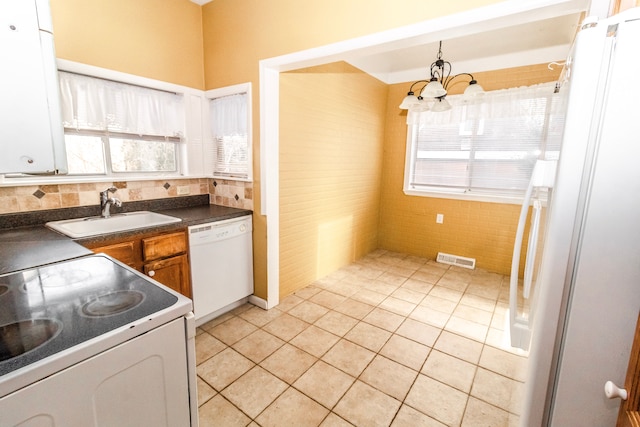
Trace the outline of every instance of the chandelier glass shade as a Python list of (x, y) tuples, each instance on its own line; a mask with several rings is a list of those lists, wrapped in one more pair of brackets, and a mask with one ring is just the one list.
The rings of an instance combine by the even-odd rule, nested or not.
[[(447, 95), (447, 89), (457, 77), (466, 77), (470, 78), (469, 84), (465, 90), (463, 96), (467, 99), (477, 97), (485, 94), (484, 90), (478, 83), (470, 73), (461, 73), (451, 76), (451, 63), (442, 59), (442, 42), (440, 40), (437, 60), (432, 63), (430, 67), (430, 80), (418, 80), (412, 84), (407, 95), (398, 108), (409, 110), (413, 112), (429, 111), (445, 111), (450, 109), (451, 105), (444, 99)], [(414, 87), (421, 84), (424, 84), (418, 92), (418, 96), (414, 91)], [(426, 99), (435, 100), (431, 103), (426, 101)]]

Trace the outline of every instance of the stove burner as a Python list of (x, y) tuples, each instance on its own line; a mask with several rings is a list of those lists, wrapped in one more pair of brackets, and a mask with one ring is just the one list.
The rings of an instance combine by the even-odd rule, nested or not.
[(94, 300), (83, 305), (82, 310), (82, 314), (91, 317), (104, 317), (119, 314), (139, 305), (144, 299), (144, 294), (138, 291), (132, 290), (125, 290), (123, 291), (117, 291), (99, 296)]
[(23, 354), (40, 346), (56, 336), (60, 331), (62, 327), (61, 323), (54, 319), (31, 319), (0, 326), (0, 362), (8, 360)]
[(28, 293), (32, 292), (41, 293), (42, 289), (53, 288), (58, 288), (83, 284), (89, 282), (91, 278), (91, 272), (80, 270), (57, 272), (53, 272), (41, 274), (31, 277), (23, 284), (23, 290)]
[(0, 296), (1, 296), (8, 291), (8, 287), (5, 285), (0, 285)]

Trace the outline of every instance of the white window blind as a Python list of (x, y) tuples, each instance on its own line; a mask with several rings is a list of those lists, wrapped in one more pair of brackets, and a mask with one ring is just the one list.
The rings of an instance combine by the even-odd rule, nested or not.
[(210, 102), (211, 128), (215, 146), (214, 175), (229, 178), (250, 179), (250, 160), (248, 98), (248, 93), (239, 93), (212, 99)]
[(536, 159), (557, 159), (564, 125), (563, 96), (554, 93), (554, 84), (543, 84), (530, 87), (503, 90), (486, 93), (481, 103), (466, 104), (461, 95), (447, 97), (453, 109), (443, 112), (408, 113), (408, 129), (410, 133), (408, 151), (408, 170), (405, 176), (405, 191), (431, 191), (502, 196), (518, 196), (524, 193), (531, 175)]

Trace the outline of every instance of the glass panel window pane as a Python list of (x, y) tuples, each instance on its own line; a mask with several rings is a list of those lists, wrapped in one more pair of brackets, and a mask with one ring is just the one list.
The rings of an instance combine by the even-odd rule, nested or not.
[(499, 160), (477, 160), (471, 163), (472, 174), (470, 187), (474, 189), (491, 189), (512, 190), (525, 191), (528, 185), (535, 161), (529, 162), (516, 159), (512, 160)]
[(169, 172), (173, 172), (177, 170), (177, 153), (176, 144), (172, 142), (114, 138), (110, 138), (110, 152), (113, 172), (152, 172), (156, 171)]
[(236, 135), (221, 137), (216, 139), (216, 174), (232, 177), (242, 177), (246, 178), (248, 174), (248, 153), (247, 134), (243, 135)]
[(65, 134), (65, 140), (67, 160), (69, 170), (69, 174), (105, 174), (105, 165), (103, 145), (102, 139), (97, 136), (90, 136), (69, 134)]
[(413, 185), (438, 186), (467, 187), (469, 183), (469, 172), (468, 161), (457, 161), (453, 160), (441, 161), (417, 160), (414, 166)]

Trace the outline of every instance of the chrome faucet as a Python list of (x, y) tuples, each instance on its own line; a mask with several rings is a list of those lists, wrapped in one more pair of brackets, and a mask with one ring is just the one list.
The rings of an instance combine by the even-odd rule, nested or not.
[(100, 193), (100, 198), (101, 218), (107, 218), (111, 217), (110, 210), (111, 205), (115, 205), (118, 207), (122, 207), (122, 202), (118, 199), (114, 197), (109, 198), (109, 193), (115, 193), (117, 190), (117, 188), (112, 186), (113, 187), (108, 188)]

